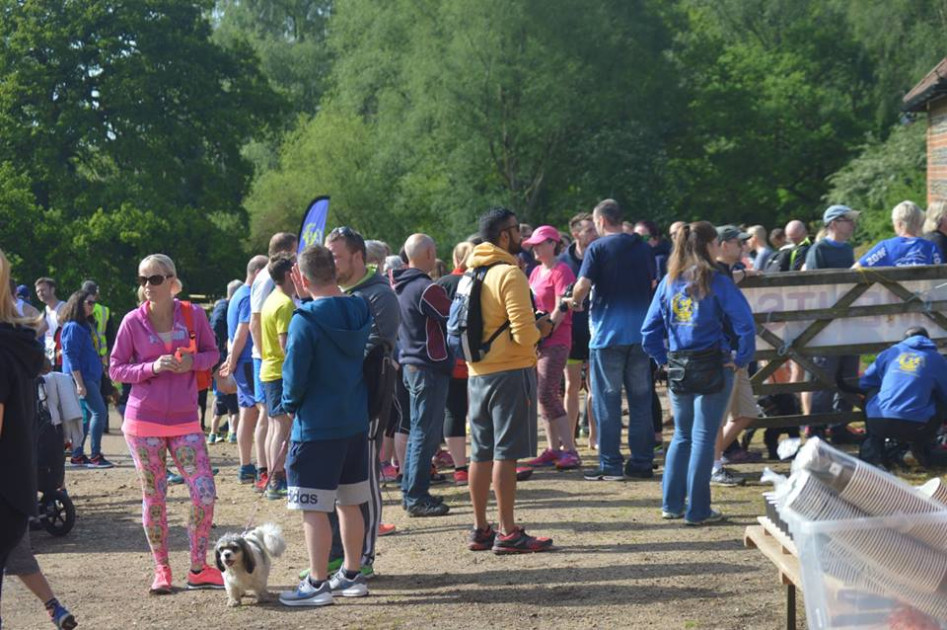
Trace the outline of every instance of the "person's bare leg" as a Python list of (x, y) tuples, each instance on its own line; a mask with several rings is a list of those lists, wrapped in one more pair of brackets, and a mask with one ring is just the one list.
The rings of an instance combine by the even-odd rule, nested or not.
[(214, 435), (212, 434), (217, 434), (222, 416), (215, 414), (212, 418), (209, 434)]
[(580, 392), (582, 383), (581, 374), (582, 367), (580, 363), (567, 365), (564, 371), (565, 393), (564, 402), (571, 429), (571, 435), (575, 436), (580, 413)]
[(467, 466), (466, 449), (466, 437), (454, 436), (456, 437), (446, 437), (445, 439), (447, 447), (456, 467)]
[(364, 519), (359, 505), (350, 505), (344, 506), (338, 505), (337, 509), (344, 552), (344, 568), (349, 571), (358, 571), (360, 567), (364, 537)]
[(743, 417), (738, 418), (730, 418), (723, 428), (720, 437), (721, 453), (725, 450), (736, 440), (740, 433), (746, 429), (754, 422), (755, 418)]
[(239, 422), (240, 417), (239, 414), (228, 414), (228, 433), (231, 433), (238, 436)]
[(510, 534), (515, 527), (514, 508), (516, 489), (516, 460), (495, 460), (493, 468), (493, 482), (494, 494), (497, 502), (498, 512), (499, 531), (503, 534)]
[(574, 433), (570, 430), (572, 427), (569, 417), (566, 415), (549, 421), (549, 425), (553, 427), (553, 431), (557, 437), (558, 441), (556, 448), (558, 448), (558, 443), (561, 443), (562, 447), (565, 451), (576, 451), (576, 445), (574, 437)]
[(332, 538), (331, 528), (327, 514), (323, 512), (308, 511), (303, 512), (304, 534), (309, 560), (310, 576), (319, 582), (327, 579), (327, 570)]
[(268, 468), (267, 441), (267, 437), (269, 425), (269, 420), (265, 411), (263, 410), (261, 405), (257, 405), (258, 415), (259, 420), (256, 424), (254, 435), (255, 447), (257, 458), (257, 468)]
[(391, 462), (394, 455), (394, 437), (383, 436), (379, 457), (382, 462)]
[(598, 444), (597, 427), (593, 411), (593, 400), (591, 384), (591, 375), (589, 370), (587, 374), (586, 385), (586, 411), (589, 427), (589, 447), (597, 450)]
[(253, 445), (256, 426), (258, 422), (258, 410), (256, 406), (251, 407), (241, 407), (239, 411), (240, 419), (239, 418), (238, 447), (241, 466), (251, 464), (251, 453)]
[(560, 437), (558, 433), (558, 425), (556, 425), (545, 417), (543, 417), (542, 422), (547, 439), (547, 448), (551, 451), (557, 453), (559, 452), (560, 444)]
[(396, 456), (399, 468), (402, 468), (404, 463), (408, 439), (408, 434), (399, 432), (394, 435), (395, 456)]
[[(474, 521), (476, 529), (485, 529), (489, 524), (486, 513), (494, 465), (493, 461), (487, 461), (481, 462), (471, 461), (469, 468), (469, 490), (474, 516)], [(515, 461), (514, 463), (514, 482), (515, 480)]]
[(268, 442), (267, 457), (267, 461), (271, 463), (270, 474), (276, 471), (283, 471), (285, 462), (286, 450), (282, 447), (288, 438), (292, 420), (290, 416), (286, 415), (282, 415), (275, 418), (269, 418), (270, 425), (267, 438)]
[(25, 586), (44, 604), (55, 597), (49, 584), (41, 570), (33, 573), (18, 576)]

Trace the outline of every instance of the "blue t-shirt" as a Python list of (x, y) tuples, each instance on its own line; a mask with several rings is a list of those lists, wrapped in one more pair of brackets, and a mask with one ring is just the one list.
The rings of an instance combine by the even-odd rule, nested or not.
[[(239, 324), (244, 323), (249, 324), (251, 312), (250, 305), (250, 287), (245, 284), (238, 289), (234, 294), (228, 306), (227, 313), (227, 320), (228, 338), (230, 342), (233, 342)], [(252, 338), (248, 332), (246, 343), (237, 361), (250, 361), (252, 358), (252, 351), (253, 345)]]
[(909, 266), (939, 264), (943, 262), (939, 248), (934, 242), (918, 237), (906, 237), (898, 236), (878, 243), (868, 252), (859, 259), (859, 264), (863, 267)]
[(578, 276), (589, 278), (592, 284), (590, 315), (591, 349), (597, 349), (621, 345), (641, 344), (641, 326), (647, 313), (651, 300), (654, 272), (654, 258), (650, 247), (637, 236), (622, 233), (600, 237), (587, 248)]

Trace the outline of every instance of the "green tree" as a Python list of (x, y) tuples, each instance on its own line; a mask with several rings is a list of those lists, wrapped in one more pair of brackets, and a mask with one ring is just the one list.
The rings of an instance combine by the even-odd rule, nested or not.
[(27, 179), (34, 198), (34, 223), (59, 234), (42, 249), (21, 251), (16, 241), (3, 244), (35, 269), (58, 269), (70, 281), (95, 271), (110, 301), (126, 300), (120, 288), (129, 285), (139, 256), (161, 249), (174, 257), (193, 291), (218, 291), (232, 273), (225, 270), (242, 258), (231, 217), (245, 221), (241, 204), (252, 177), (252, 166), (241, 154), (242, 146), (280, 113), (282, 104), (258, 69), (254, 51), (238, 42), (230, 49), (211, 42), (210, 1), (150, 0), (144, 5), (119, 1), (80, 0), (65, 3), (0, 0), (0, 78), (0, 163), (16, 164), (19, 176)]

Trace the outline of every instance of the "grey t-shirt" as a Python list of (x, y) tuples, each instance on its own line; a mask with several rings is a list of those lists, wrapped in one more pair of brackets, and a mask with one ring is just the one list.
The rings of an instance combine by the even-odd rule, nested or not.
[(808, 251), (805, 262), (807, 270), (834, 268), (849, 268), (855, 263), (853, 247), (848, 243), (840, 243), (828, 238), (824, 238), (811, 246)]

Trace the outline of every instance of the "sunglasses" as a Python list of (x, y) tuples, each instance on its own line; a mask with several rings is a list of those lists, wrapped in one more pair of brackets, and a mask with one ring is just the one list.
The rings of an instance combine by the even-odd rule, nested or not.
[(150, 276), (139, 276), (138, 279), (139, 284), (143, 287), (147, 284), (150, 284), (152, 286), (158, 286), (162, 285), (165, 279), (169, 279), (175, 277), (171, 274), (165, 275), (157, 274)]
[(342, 226), (333, 229), (330, 233), (330, 237), (333, 236), (342, 236), (347, 238), (356, 237), (357, 233), (351, 228), (347, 226)]

